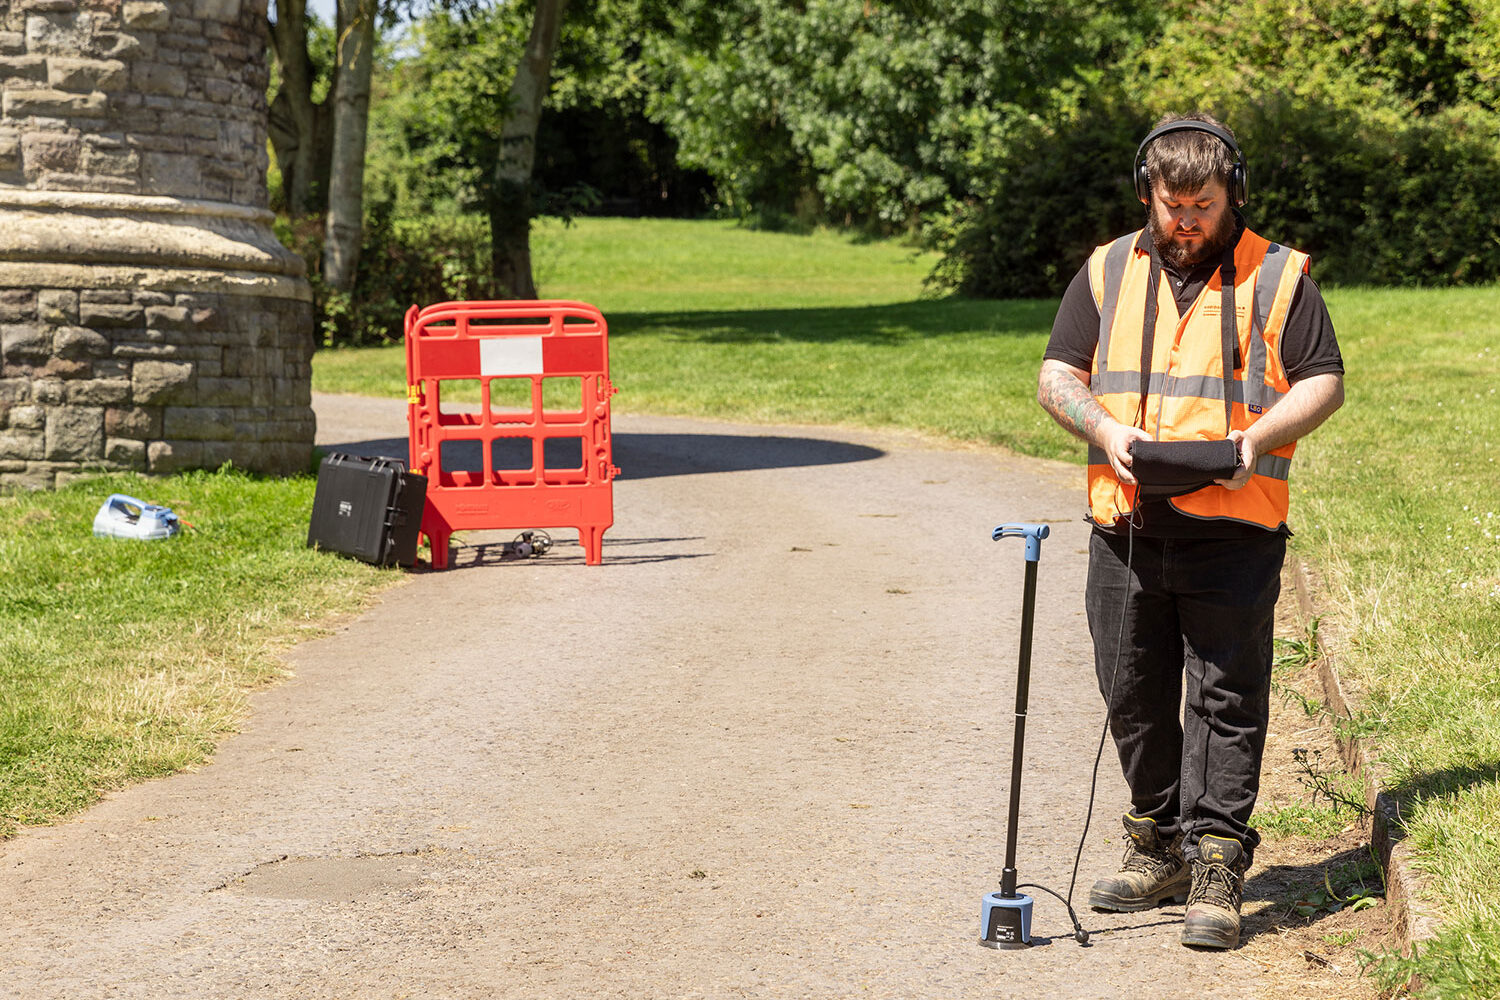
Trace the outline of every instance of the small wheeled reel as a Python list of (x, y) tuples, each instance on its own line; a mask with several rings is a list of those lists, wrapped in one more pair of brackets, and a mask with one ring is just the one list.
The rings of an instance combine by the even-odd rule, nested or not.
[(540, 530), (530, 530), (521, 532), (511, 544), (511, 550), (522, 558), (539, 557), (549, 551), (553, 543), (551, 536), (547, 532)]

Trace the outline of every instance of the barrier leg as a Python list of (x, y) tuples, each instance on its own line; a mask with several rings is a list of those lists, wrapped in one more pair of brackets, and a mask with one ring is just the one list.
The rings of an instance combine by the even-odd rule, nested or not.
[(429, 506), (424, 513), (420, 531), (428, 540), (430, 548), (430, 564), (432, 569), (437, 570), (447, 569), (449, 550), (449, 544), (452, 531), (447, 522)]
[(433, 570), (442, 570), (447, 568), (449, 548), (449, 532), (442, 530), (427, 531), (423, 530), (423, 534), (427, 537), (430, 548), (430, 565)]
[(599, 565), (602, 561), (602, 543), (604, 528), (593, 525), (579, 527), (580, 542), (585, 551), (587, 565)]

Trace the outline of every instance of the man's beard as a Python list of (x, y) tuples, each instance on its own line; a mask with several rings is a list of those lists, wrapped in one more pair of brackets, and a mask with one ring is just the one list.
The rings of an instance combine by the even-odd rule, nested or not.
[(1170, 266), (1179, 271), (1184, 271), (1210, 260), (1216, 259), (1233, 244), (1236, 230), (1236, 220), (1233, 212), (1225, 212), (1216, 230), (1209, 232), (1205, 231), (1196, 249), (1191, 249), (1173, 240), (1172, 235), (1162, 233), (1158, 226), (1157, 213), (1153, 210), (1148, 212), (1148, 227), (1151, 238), (1159, 256)]

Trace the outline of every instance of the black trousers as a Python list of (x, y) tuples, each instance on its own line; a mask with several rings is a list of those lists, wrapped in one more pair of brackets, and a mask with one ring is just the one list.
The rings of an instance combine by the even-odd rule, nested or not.
[[(1182, 833), (1185, 855), (1195, 857), (1198, 838), (1208, 834), (1239, 839), (1249, 860), (1260, 838), (1249, 824), (1256, 801), (1268, 719), (1274, 617), (1286, 540), (1278, 533), (1243, 539), (1130, 538), (1095, 531), (1091, 539), (1086, 608), (1094, 643), (1099, 690), (1112, 705), (1110, 728), (1131, 794), (1133, 815), (1153, 819), (1166, 839)], [(1186, 704), (1178, 716), (1186, 678)]]

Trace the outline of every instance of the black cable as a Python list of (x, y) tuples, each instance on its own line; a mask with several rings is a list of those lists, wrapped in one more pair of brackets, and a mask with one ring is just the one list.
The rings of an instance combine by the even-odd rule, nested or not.
[(1124, 628), (1129, 606), (1129, 579), (1133, 566), (1133, 546), (1136, 511), (1127, 520), (1127, 532), (1126, 591), (1116, 643), (1116, 652), (1106, 704), (1106, 715), (1096, 754), (1085, 821), (1077, 849), (1067, 898), (1040, 884), (1030, 883), (1016, 887), (1040, 889), (1063, 903), (1075, 928), (1074, 938), (1082, 945), (1088, 944), (1089, 933), (1083, 928), (1072, 903), (1082, 852), (1090, 826), (1095, 802), (1099, 769), (1112, 715)]
[[(1037, 888), (1059, 900), (1066, 908), (1075, 930), (1074, 936), (1080, 945), (1088, 945), (1089, 933), (1082, 926), (1072, 902), (1082, 853), (1091, 824), (1096, 797), (1098, 774), (1113, 712), (1115, 689), (1117, 684), (1124, 630), (1130, 601), (1130, 576), (1133, 569), (1133, 553), (1134, 533), (1140, 513), (1138, 492), (1137, 501), (1126, 520), (1127, 530), (1127, 558), (1125, 568), (1125, 592), (1116, 640), (1116, 650), (1106, 702), (1106, 713), (1096, 753), (1085, 820), (1076, 852), (1067, 898), (1040, 884), (1029, 883), (1016, 888)], [(1144, 424), (1144, 395), (1137, 413)]]
[(1038, 889), (1052, 896), (1064, 905), (1074, 926), (1074, 938), (1081, 945), (1087, 945), (1090, 937), (1089, 932), (1083, 928), (1071, 903), (1054, 891), (1042, 885), (1033, 883), (1017, 885), (1017, 889), (1028, 888)]
[[(1088, 942), (1088, 932), (1083, 929), (1072, 904), (1082, 853), (1091, 824), (1096, 797), (1098, 773), (1111, 722), (1123, 641), (1123, 633), (1130, 603), (1130, 578), (1133, 567), (1133, 551), (1134, 533), (1140, 513), (1140, 492), (1138, 487), (1134, 505), (1127, 519), (1127, 558), (1125, 566), (1125, 590), (1108, 693), (1106, 697), (1106, 713), (1096, 753), (1085, 820), (1076, 852), (1067, 898), (1063, 898), (1051, 889), (1035, 884), (1027, 885), (1046, 892), (1063, 902), (1075, 926), (1075, 937), (1081, 945)], [(1143, 327), (1142, 381), (1137, 403), (1136, 425), (1145, 430), (1146, 402), (1149, 392), (1149, 376), (1154, 366), (1152, 354), (1156, 315), (1156, 293), (1160, 272), (1159, 261), (1153, 252)], [(1162, 406), (1158, 405), (1156, 439), (1160, 437)], [(1117, 492), (1124, 489), (1117, 481)]]

